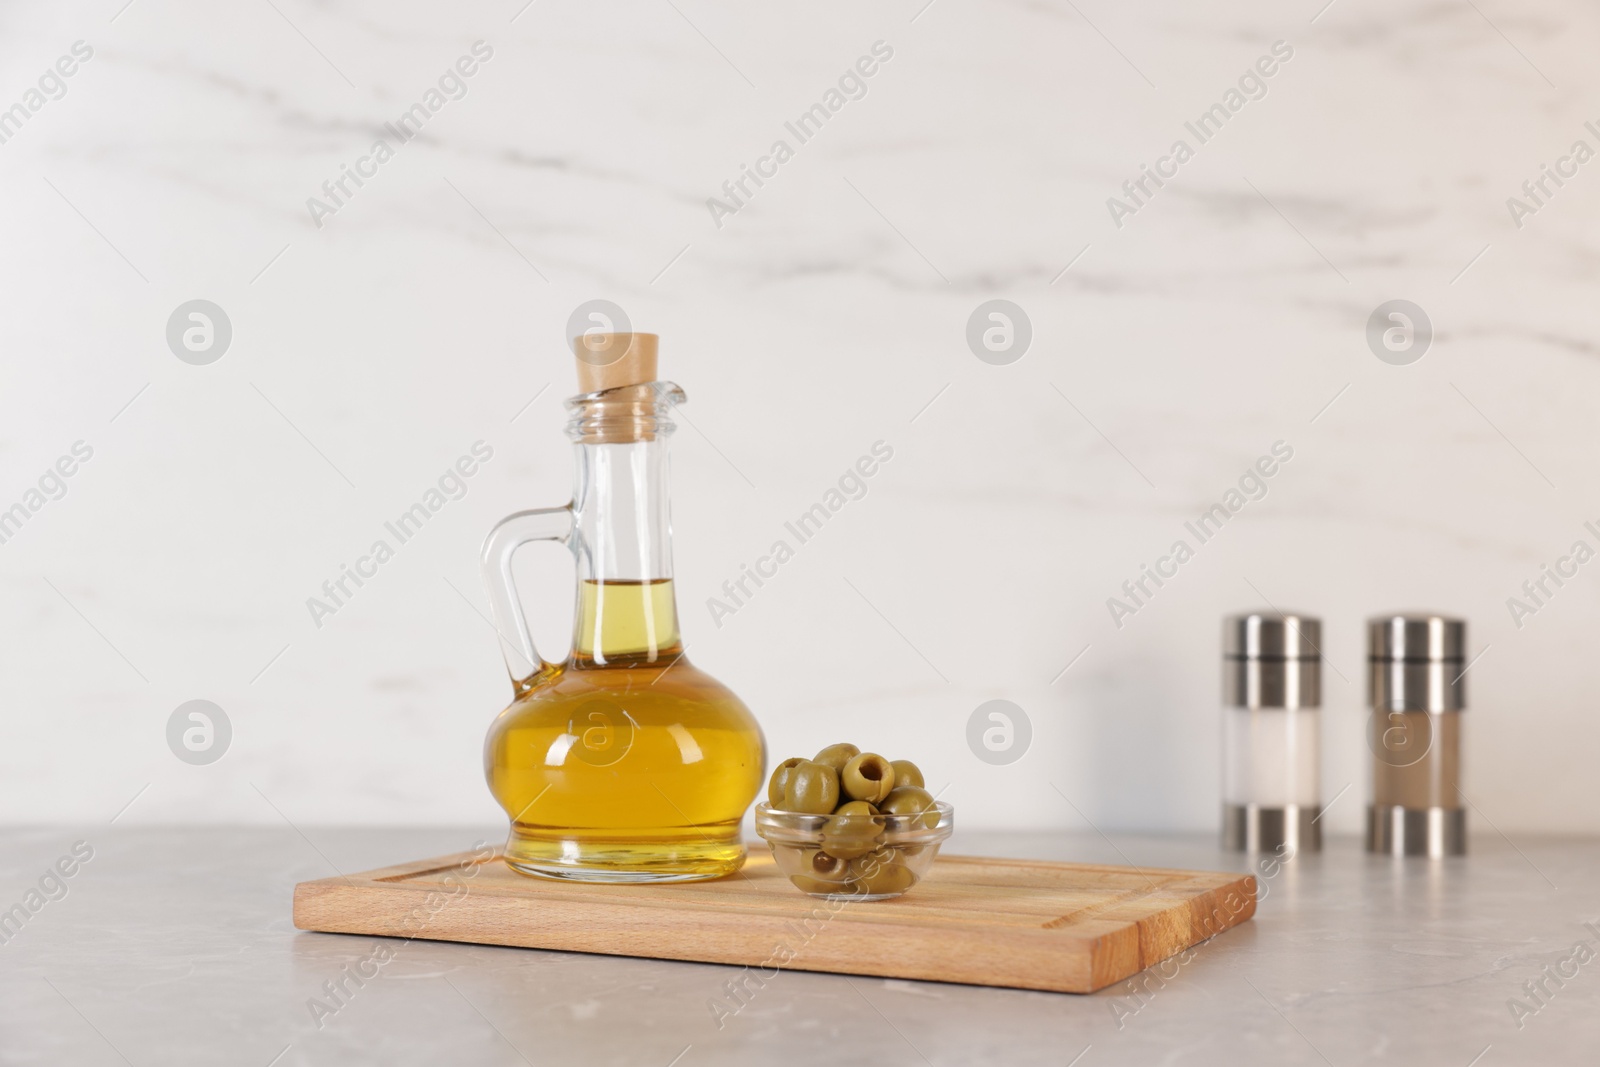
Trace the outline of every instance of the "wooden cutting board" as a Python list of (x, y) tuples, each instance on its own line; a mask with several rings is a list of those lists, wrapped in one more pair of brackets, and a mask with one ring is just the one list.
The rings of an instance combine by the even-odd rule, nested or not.
[(802, 895), (776, 868), (769, 852), (758, 845), (741, 873), (715, 882), (640, 886), (580, 884), (533, 878), (512, 872), (490, 848), (350, 876), (300, 883), (294, 893), (294, 923), (300, 929), (754, 966), (769, 978), (780, 968), (1084, 993), (1121, 981), (1254, 915), (1257, 883), (1248, 875), (940, 855), (926, 879), (901, 898), (874, 902), (831, 902)]

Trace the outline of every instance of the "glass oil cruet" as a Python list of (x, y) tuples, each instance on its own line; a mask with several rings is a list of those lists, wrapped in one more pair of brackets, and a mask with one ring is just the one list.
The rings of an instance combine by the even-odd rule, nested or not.
[[(746, 859), (740, 821), (764, 779), (764, 739), (756, 720), (738, 696), (684, 659), (672, 581), (667, 449), (673, 407), (687, 399), (678, 385), (656, 379), (658, 337), (639, 333), (591, 333), (574, 339), (581, 394), (566, 401), (576, 462), (574, 500), (562, 507), (517, 512), (496, 525), (484, 544), (483, 563), (495, 623), (513, 683), (514, 699), (491, 725), (484, 751), (489, 788), (511, 819), (506, 861), (521, 873), (591, 882), (665, 882), (709, 879), (733, 873)], [(547, 663), (536, 652), (511, 575), (515, 549), (530, 541), (562, 542), (575, 555), (578, 585), (572, 653), (561, 663)]]

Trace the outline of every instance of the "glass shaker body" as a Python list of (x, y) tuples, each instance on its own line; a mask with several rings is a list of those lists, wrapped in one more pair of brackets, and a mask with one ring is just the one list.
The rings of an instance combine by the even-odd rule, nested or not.
[(1369, 851), (1399, 855), (1447, 856), (1466, 852), (1465, 802), (1461, 792), (1462, 720), (1465, 707), (1465, 622), (1433, 615), (1392, 615), (1369, 620), (1369, 687), (1372, 709), (1367, 738), (1373, 755), (1372, 802), (1368, 812), (1367, 845)]
[(1247, 851), (1320, 849), (1320, 707), (1321, 703), (1320, 622), (1308, 616), (1258, 613), (1227, 618), (1224, 625), (1223, 801), (1223, 833), (1225, 848)]

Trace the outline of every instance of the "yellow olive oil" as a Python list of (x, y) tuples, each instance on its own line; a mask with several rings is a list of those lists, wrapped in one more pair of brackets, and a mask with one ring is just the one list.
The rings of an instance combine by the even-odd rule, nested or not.
[(671, 579), (581, 581), (573, 654), (528, 679), (516, 700), (495, 719), (485, 746), (485, 763), (491, 791), (512, 819), (506, 860), (526, 873), (588, 881), (684, 881), (718, 877), (736, 871), (746, 858), (739, 822), (764, 781), (764, 738), (753, 716), (739, 697), (684, 658)]

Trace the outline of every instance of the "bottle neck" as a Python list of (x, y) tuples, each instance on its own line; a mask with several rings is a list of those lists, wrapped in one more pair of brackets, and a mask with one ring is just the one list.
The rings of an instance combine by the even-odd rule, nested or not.
[(579, 591), (572, 657), (575, 666), (631, 666), (672, 660), (682, 651), (672, 581), (667, 441), (664, 434), (645, 440), (606, 443), (584, 442), (576, 443), (575, 528), (571, 543), (577, 560)]

